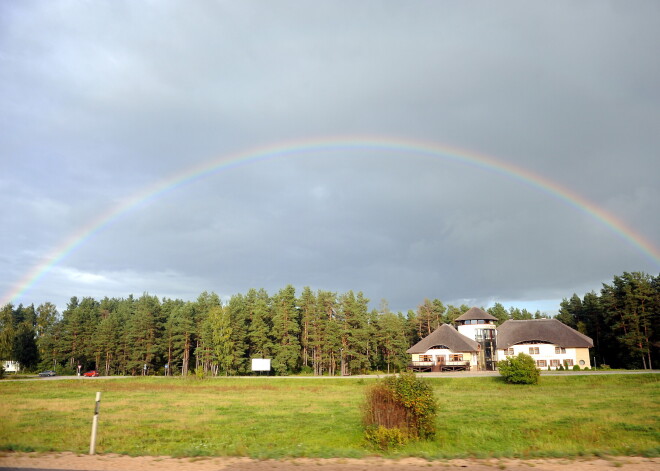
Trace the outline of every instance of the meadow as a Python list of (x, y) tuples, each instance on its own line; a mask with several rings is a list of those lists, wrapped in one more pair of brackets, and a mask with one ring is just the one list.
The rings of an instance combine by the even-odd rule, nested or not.
[(602, 455), (631, 455), (658, 456), (660, 452), (660, 374), (628, 375), (543, 377), (537, 386), (507, 385), (498, 377), (429, 379), (439, 403), (438, 433), (434, 440), (417, 442), (387, 453), (374, 450), (363, 439), (361, 409), (366, 389), (375, 379), (284, 378), (215, 378), (211, 379), (149, 378), (0, 382), (0, 450), (87, 452), (96, 391), (102, 391), (97, 453), (163, 456), (247, 456), (256, 458), (311, 457), (361, 457), (378, 454), (394, 457), (414, 456), (432, 459), (463, 457), (560, 457)]

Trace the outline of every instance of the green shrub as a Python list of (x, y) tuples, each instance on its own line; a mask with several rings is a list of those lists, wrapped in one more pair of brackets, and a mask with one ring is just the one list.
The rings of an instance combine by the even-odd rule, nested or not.
[(578, 365), (574, 365), (572, 369), (575, 371), (580, 371), (580, 366)]
[(506, 382), (516, 384), (537, 384), (540, 376), (540, 371), (536, 366), (534, 359), (530, 356), (520, 352), (517, 356), (508, 358), (498, 363), (498, 369)]
[(1, 364), (0, 367), (0, 379), (4, 378), (5, 374), (5, 370), (3, 366)]
[(558, 370), (559, 370), (563, 371), (564, 369), (563, 365), (560, 364), (557, 369)]
[(435, 434), (435, 424), (437, 412), (437, 403), (430, 385), (425, 381), (416, 377), (413, 373), (401, 373), (400, 375), (387, 377), (367, 390), (367, 400), (364, 409), (365, 438), (371, 443), (380, 448), (401, 444), (410, 439), (425, 439), (432, 438)]
[[(59, 364), (52, 368), (57, 374), (58, 375), (65, 375), (63, 376), (76, 375), (76, 369), (75, 369), (66, 365), (61, 365)], [(52, 369), (50, 368), (43, 368), (46, 369)]]

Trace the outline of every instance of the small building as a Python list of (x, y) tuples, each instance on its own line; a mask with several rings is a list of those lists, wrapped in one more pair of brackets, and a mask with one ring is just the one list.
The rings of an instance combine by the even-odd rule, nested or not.
[(498, 360), (524, 353), (535, 359), (538, 368), (547, 369), (545, 368), (556, 369), (561, 365), (566, 368), (571, 368), (576, 364), (582, 369), (591, 366), (590, 362), (589, 349), (593, 347), (592, 339), (555, 319), (536, 319), (534, 320), (507, 320), (497, 328), (497, 352)]
[(431, 371), (435, 372), (477, 369), (478, 350), (479, 346), (477, 342), (460, 333), (450, 325), (444, 324), (406, 351), (413, 356), (409, 366), (411, 370), (419, 372), (426, 371)]
[(2, 366), (6, 373), (7, 372), (13, 372), (18, 373), (20, 370), (20, 366), (18, 362), (10, 360), (6, 360), (1, 362)]

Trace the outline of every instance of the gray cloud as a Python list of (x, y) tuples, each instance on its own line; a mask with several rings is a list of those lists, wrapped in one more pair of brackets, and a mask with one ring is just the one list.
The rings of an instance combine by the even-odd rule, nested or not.
[[(660, 129), (659, 7), (653, 1), (624, 6), (616, 2), (557, 2), (539, 8), (516, 2), (467, 6), (447, 2), (331, 4), (234, 2), (190, 3), (106, 2), (92, 5), (64, 2), (25, 2), (0, 5), (0, 216), (8, 230), (0, 232), (0, 293), (11, 293), (18, 280), (93, 220), (153, 183), (212, 158), (276, 142), (347, 135), (387, 136), (447, 144), (481, 153), (535, 173), (593, 202), (658, 247), (660, 200), (658, 149)], [(657, 272), (659, 264), (600, 221), (553, 195), (477, 165), (402, 151), (348, 148), (291, 154), (230, 168), (177, 188), (128, 211), (68, 255), (15, 302), (55, 301), (61, 307), (70, 295), (119, 296), (143, 292), (191, 299), (204, 289), (226, 296), (255, 286), (276, 290), (288, 283), (338, 291), (361, 290), (377, 304), (384, 297), (396, 311), (416, 307), (425, 297), (487, 305), (498, 300), (551, 310), (562, 297), (594, 289), (623, 271)]]

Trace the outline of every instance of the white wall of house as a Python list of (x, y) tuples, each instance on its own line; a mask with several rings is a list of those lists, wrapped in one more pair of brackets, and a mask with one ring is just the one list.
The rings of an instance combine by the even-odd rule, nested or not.
[(459, 364), (468, 361), (470, 362), (470, 368), (476, 369), (477, 363), (477, 355), (470, 352), (454, 352), (448, 349), (431, 349), (422, 354), (412, 354), (412, 362), (427, 362), (429, 361), (433, 364), (439, 363), (441, 356), (444, 360), (444, 364), (450, 365), (453, 364)]
[(524, 353), (530, 355), (537, 363), (537, 368), (547, 369), (549, 367), (554, 370), (560, 365), (564, 366), (567, 362), (570, 368), (577, 364), (582, 370), (586, 367), (591, 367), (587, 348), (565, 348), (559, 347), (553, 344), (520, 344), (511, 346), (509, 349), (497, 349), (498, 362), (510, 356), (516, 356), (520, 353)]
[(496, 326), (493, 324), (467, 324), (465, 325), (459, 325), (457, 328), (458, 332), (467, 337), (473, 340), (476, 340), (476, 333), (478, 329), (489, 329), (496, 330)]

